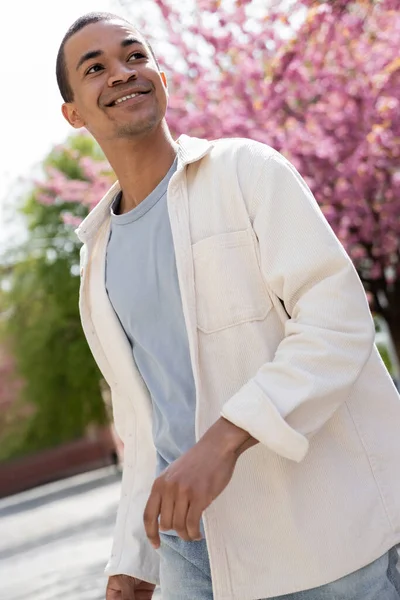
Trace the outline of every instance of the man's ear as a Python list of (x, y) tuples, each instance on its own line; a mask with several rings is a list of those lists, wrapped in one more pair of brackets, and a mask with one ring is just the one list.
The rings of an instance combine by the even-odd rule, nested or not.
[(75, 105), (73, 102), (71, 102), (62, 104), (62, 113), (64, 117), (68, 122), (71, 126), (77, 129), (81, 128), (85, 126), (83, 119), (81, 118)]

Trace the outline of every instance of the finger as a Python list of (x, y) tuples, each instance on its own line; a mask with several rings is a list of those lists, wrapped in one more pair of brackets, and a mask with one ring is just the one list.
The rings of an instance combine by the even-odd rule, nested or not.
[(151, 600), (152, 598), (155, 587), (155, 585), (153, 584), (142, 581), (136, 586), (135, 591), (135, 600)]
[(179, 537), (186, 541), (191, 541), (187, 531), (186, 524), (187, 514), (189, 506), (189, 502), (187, 496), (181, 494), (175, 501), (174, 511), (172, 520), (173, 528), (177, 533)]
[(153, 596), (153, 591), (152, 589), (150, 590), (143, 590), (135, 591), (135, 593), (134, 600), (151, 600)]
[(186, 523), (186, 528), (189, 536), (191, 540), (198, 540), (202, 539), (202, 536), (200, 528), (200, 523), (202, 511), (199, 505), (195, 503), (191, 503), (188, 510), (187, 514)]
[(115, 579), (116, 578), (110, 578), (107, 584), (106, 591), (106, 600), (121, 600), (121, 594), (120, 587), (117, 583)]
[(136, 585), (134, 577), (125, 576), (121, 576), (121, 600), (137, 600), (136, 598), (135, 589)]
[(174, 511), (175, 501), (174, 495), (171, 492), (170, 494), (164, 493), (161, 504), (160, 518), (159, 522), (160, 530), (167, 531), (172, 529), (172, 524)]
[(106, 600), (121, 600), (121, 592), (110, 588), (107, 588), (106, 591)]
[(161, 505), (161, 496), (159, 492), (153, 489), (151, 493), (145, 508), (144, 515), (144, 525), (147, 537), (155, 549), (159, 548), (160, 544), (158, 518), (160, 513)]

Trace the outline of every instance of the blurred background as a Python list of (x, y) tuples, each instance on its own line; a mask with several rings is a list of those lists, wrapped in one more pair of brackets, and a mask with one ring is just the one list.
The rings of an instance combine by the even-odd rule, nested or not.
[(73, 230), (101, 198), (115, 178), (96, 143), (83, 131), (72, 133), (60, 112), (61, 101), (55, 79), (55, 58), (63, 35), (76, 18), (92, 10), (109, 11), (128, 18), (148, 37), (168, 77), (171, 97), (167, 120), (175, 136), (184, 133), (201, 137), (250, 137), (275, 147), (292, 161), (308, 183), (327, 218), (352, 259), (366, 289), (376, 324), (376, 342), (382, 357), (397, 385), (400, 378), (400, 71), (400, 0), (319, 1), (305, 0), (72, 0), (65, 4), (24, 0), (4, 3), (0, 25), (0, 122), (2, 137), (0, 160), (0, 528), (1, 600), (96, 600), (105, 597), (102, 570), (107, 560), (118, 499), (123, 449), (111, 425), (108, 389), (92, 359), (81, 330), (77, 304), (79, 285), (79, 244)]

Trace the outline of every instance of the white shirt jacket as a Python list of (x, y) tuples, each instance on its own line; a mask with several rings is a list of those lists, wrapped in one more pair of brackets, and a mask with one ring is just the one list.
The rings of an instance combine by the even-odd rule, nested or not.
[[(400, 399), (374, 345), (374, 329), (363, 287), (345, 251), (329, 227), (305, 182), (287, 160), (268, 146), (245, 139), (209, 141), (180, 136), (177, 170), (168, 187), (168, 204), (182, 301), (196, 386), (196, 433), (197, 439), (222, 415), (261, 441), (240, 457), (231, 483), (203, 514), (211, 567), (215, 600), (250, 600), (286, 594), (323, 585), (367, 565), (400, 541)], [(109, 575), (123, 573), (157, 583), (159, 558), (145, 537), (142, 514), (155, 476), (155, 450), (152, 439), (152, 407), (148, 391), (133, 361), (130, 346), (109, 301), (105, 287), (105, 256), (110, 226), (110, 205), (119, 187), (117, 182), (76, 231), (83, 244), (80, 307), (83, 327), (94, 356), (111, 389), (116, 428), (126, 447), (121, 495), (112, 554), (106, 571)]]

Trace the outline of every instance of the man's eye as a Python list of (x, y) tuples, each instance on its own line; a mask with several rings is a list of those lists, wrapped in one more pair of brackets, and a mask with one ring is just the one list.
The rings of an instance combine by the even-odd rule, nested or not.
[(147, 57), (142, 52), (138, 51), (136, 51), (129, 56), (128, 61), (135, 60)]
[(92, 66), (86, 71), (86, 75), (88, 74), (92, 74), (99, 71), (103, 69), (103, 66), (100, 64), (96, 64)]

